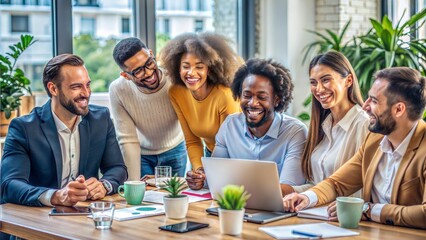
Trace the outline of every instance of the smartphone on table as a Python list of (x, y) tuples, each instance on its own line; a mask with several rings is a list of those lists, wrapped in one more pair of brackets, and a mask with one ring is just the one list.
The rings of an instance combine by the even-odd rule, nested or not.
[(183, 233), (199, 229), (204, 228), (209, 226), (209, 224), (201, 223), (190, 221), (186, 221), (180, 223), (162, 226), (159, 227), (159, 229), (174, 232), (179, 233)]
[(56, 206), (52, 208), (52, 209), (49, 213), (49, 215), (55, 216), (60, 216), (79, 215), (87, 215), (91, 214), (91, 211), (89, 207), (79, 206), (70, 206), (72, 207), (64, 206)]

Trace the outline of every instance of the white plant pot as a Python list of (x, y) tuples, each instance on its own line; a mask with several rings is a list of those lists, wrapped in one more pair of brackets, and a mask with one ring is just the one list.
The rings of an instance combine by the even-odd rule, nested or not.
[(165, 196), (164, 195), (163, 202), (164, 200), (165, 213), (167, 217), (167, 218), (174, 219), (181, 219), (186, 217), (188, 210), (188, 196), (184, 195), (186, 196), (176, 198), (172, 198)]
[(219, 212), (220, 230), (222, 234), (235, 235), (239, 235), (242, 233), (243, 225), (243, 220), (245, 209), (239, 210), (227, 210), (219, 208)]

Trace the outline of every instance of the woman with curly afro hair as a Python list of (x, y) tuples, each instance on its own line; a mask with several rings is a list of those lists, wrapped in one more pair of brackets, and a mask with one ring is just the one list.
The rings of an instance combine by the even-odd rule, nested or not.
[(232, 48), (229, 40), (219, 34), (211, 33), (184, 33), (169, 41), (159, 54), (159, 61), (164, 69), (167, 76), (171, 78), (173, 85), (169, 90), (169, 96), (180, 122), (184, 134), (189, 157), (193, 169), (187, 173), (188, 186), (192, 189), (199, 189), (203, 187), (205, 178), (204, 170), (201, 161), (202, 156), (211, 156), (215, 143), (215, 136), (220, 126), (228, 115), (239, 111), (239, 105), (233, 98), (229, 87), (236, 71), (241, 63), (241, 59)]

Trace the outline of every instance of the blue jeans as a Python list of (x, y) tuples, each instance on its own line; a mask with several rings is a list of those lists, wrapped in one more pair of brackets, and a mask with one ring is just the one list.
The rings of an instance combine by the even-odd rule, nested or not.
[(181, 143), (172, 149), (160, 154), (156, 155), (141, 155), (141, 177), (148, 175), (155, 175), (155, 166), (172, 166), (172, 173), (173, 177), (176, 173), (182, 178), (185, 174), (185, 170), (187, 159), (187, 152), (185, 142), (181, 142)]

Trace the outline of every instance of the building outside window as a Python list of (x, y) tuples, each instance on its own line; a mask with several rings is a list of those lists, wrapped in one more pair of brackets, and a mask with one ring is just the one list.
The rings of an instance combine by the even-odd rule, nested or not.
[[(72, 51), (84, 59), (92, 81), (92, 92), (107, 92), (110, 83), (119, 76), (120, 70), (112, 59), (112, 50), (118, 41), (126, 37), (135, 36), (133, 8), (133, 0), (118, 0), (76, 1), (72, 0), (72, 28), (73, 44)], [(23, 55), (18, 63), (24, 70), (32, 81), (32, 91), (44, 93), (41, 76), (43, 66), (53, 57), (52, 50), (53, 46), (51, 8), (51, 0), (0, 0), (1, 4), (8, 7), (0, 6), (0, 14), (3, 19), (0, 23), (0, 51), (4, 52), (12, 44), (18, 42), (20, 33), (28, 33), (34, 36), (38, 41)], [(229, 12), (230, 7), (237, 9), (236, 0), (222, 0), (219, 5), (215, 0), (193, 0), (155, 0), (157, 8), (150, 11), (155, 11), (156, 37), (157, 46), (148, 46), (158, 53), (167, 41), (184, 32), (205, 31), (219, 32), (236, 42), (235, 34), (237, 30), (237, 17), (228, 15), (219, 18), (221, 22), (216, 29), (213, 25), (213, 12), (218, 9)], [(27, 4), (25, 12), (21, 9), (23, 4)]]
[(11, 18), (11, 32), (14, 33), (28, 33), (29, 31), (29, 17), (25, 15), (12, 15)]

